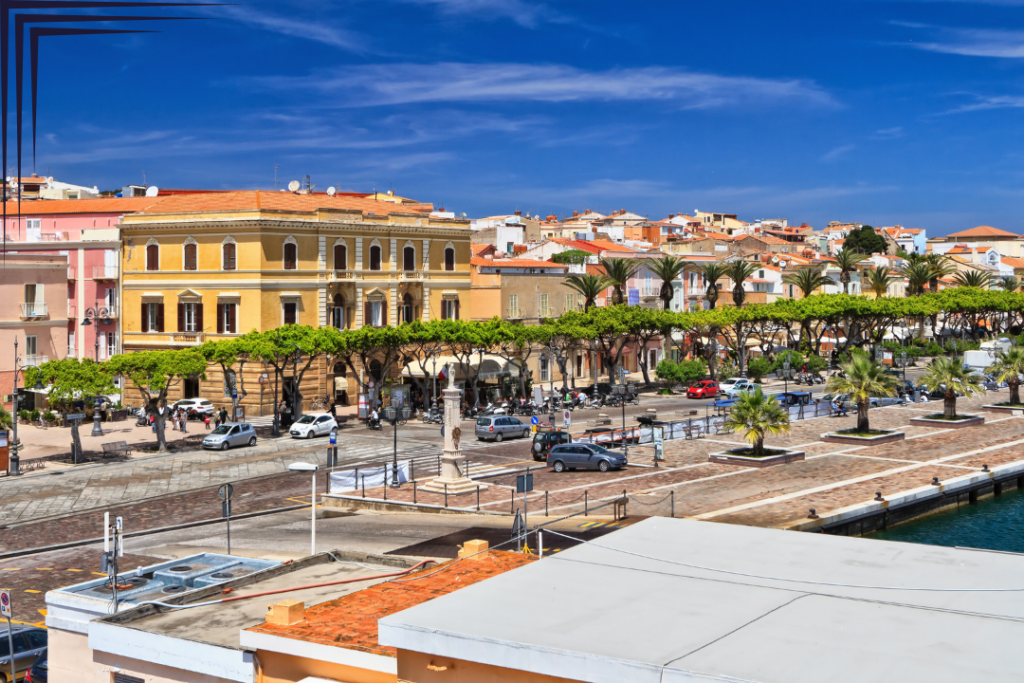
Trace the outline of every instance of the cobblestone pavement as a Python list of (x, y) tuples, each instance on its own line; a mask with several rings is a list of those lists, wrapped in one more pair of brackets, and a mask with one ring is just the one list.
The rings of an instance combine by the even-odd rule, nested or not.
[[(878, 490), (890, 494), (926, 485), (936, 476), (943, 480), (989, 466), (1024, 460), (1024, 419), (982, 410), (981, 406), (1006, 398), (991, 394), (958, 401), (958, 413), (983, 413), (989, 422), (982, 426), (960, 429), (909, 426), (910, 418), (941, 411), (941, 403), (875, 409), (870, 412), (871, 428), (898, 429), (906, 433), (906, 441), (868, 447), (821, 442), (821, 434), (855, 426), (855, 416), (794, 421), (788, 434), (768, 438), (768, 445), (799, 449), (807, 454), (804, 461), (760, 469), (709, 463), (708, 454), (745, 445), (737, 433), (666, 442), (666, 458), (659, 468), (632, 466), (620, 472), (573, 471), (556, 474), (545, 466), (524, 461), (517, 469), (532, 468), (535, 490), (529, 497), (530, 509), (559, 515), (599, 505), (627, 492), (632, 510), (639, 514), (690, 516), (702, 519), (761, 526), (789, 526), (805, 519), (811, 507), (820, 513), (871, 500)], [(483, 488), (460, 496), (449, 495), (447, 503), (450, 507), (476, 508), (479, 495), (479, 509), (506, 513), (522, 507), (522, 494), (515, 495), (515, 472), (500, 476), (475, 476)], [(445, 506), (445, 496), (416, 490), (416, 503)], [(412, 486), (388, 492), (388, 500), (413, 501)], [(633, 463), (651, 463), (649, 452), (631, 448), (630, 458)], [(382, 498), (383, 489), (366, 490), (366, 498)]]

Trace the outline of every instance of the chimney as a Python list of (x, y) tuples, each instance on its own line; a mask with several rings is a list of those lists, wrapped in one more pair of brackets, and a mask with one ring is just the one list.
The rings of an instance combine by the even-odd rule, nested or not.
[(522, 216), (522, 212), (521, 210), (517, 210), (513, 213), (517, 216), (521, 217)]
[(626, 210), (624, 209), (620, 209), (620, 215), (624, 215), (626, 212)]
[(669, 221), (675, 217), (675, 214), (671, 214), (671, 212), (668, 216)]
[(289, 600), (285, 600), (267, 606), (266, 623), (271, 624), (287, 626), (297, 623), (305, 619), (305, 609), (303, 601)]
[(573, 216), (575, 217), (579, 215), (579, 212), (574, 210), (573, 212)]
[(557, 222), (557, 216), (553, 215), (548, 215), (546, 219), (549, 222)]

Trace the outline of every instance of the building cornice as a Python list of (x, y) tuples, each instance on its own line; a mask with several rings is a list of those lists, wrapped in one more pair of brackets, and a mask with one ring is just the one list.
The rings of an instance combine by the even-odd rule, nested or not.
[(468, 223), (462, 227), (433, 225), (428, 220), (425, 225), (422, 218), (418, 218), (416, 223), (356, 220), (324, 220), (316, 218), (303, 219), (235, 218), (211, 219), (207, 217), (198, 217), (193, 220), (163, 221), (132, 221), (127, 218), (121, 223), (122, 235), (163, 233), (169, 236), (196, 234), (199, 230), (217, 233), (247, 231), (254, 231), (266, 234), (275, 234), (274, 230), (280, 230), (287, 234), (298, 232), (326, 233), (331, 234), (343, 232), (371, 232), (375, 234), (401, 233), (435, 236), (439, 235), (469, 238), (473, 232)]

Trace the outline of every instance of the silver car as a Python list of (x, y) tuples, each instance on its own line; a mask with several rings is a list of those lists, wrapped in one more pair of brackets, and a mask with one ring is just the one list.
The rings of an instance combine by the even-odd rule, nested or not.
[(566, 470), (585, 469), (596, 469), (602, 472), (606, 472), (612, 469), (621, 469), (627, 466), (628, 462), (625, 455), (604, 448), (595, 444), (579, 443), (557, 445), (551, 448), (547, 461), (554, 471), (559, 473)]
[(203, 439), (202, 448), (224, 450), (236, 446), (256, 446), (257, 439), (254, 428), (248, 423), (226, 423), (219, 426)]
[[(30, 628), (20, 625), (15, 625), (11, 628), (14, 651), (15, 677), (20, 680), (30, 668), (40, 654), (46, 651), (48, 638), (45, 630), (38, 628)], [(0, 675), (9, 674), (11, 657), (9, 640), (5, 627), (3, 636), (0, 640)], [(0, 680), (6, 681), (6, 677)]]
[(489, 416), (479, 418), (476, 423), (475, 434), (479, 440), (493, 440), (499, 442), (507, 438), (523, 437), (531, 432), (530, 426), (522, 422), (518, 418), (507, 416)]

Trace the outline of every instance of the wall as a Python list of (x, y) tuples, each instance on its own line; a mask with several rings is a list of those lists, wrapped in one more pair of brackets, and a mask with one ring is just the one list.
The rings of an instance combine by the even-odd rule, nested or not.
[[(427, 654), (404, 650), (399, 650), (398, 659), (398, 679), (400, 683), (500, 683), (511, 682), (536, 683), (564, 683), (575, 680), (550, 676), (524, 671), (434, 656)], [(443, 671), (433, 671), (427, 667), (448, 667)]]
[(263, 668), (256, 683), (294, 683), (310, 676), (320, 677), (341, 683), (396, 683), (397, 679), (395, 675), (355, 668), (338, 664), (324, 662), (257, 649), (256, 655)]

